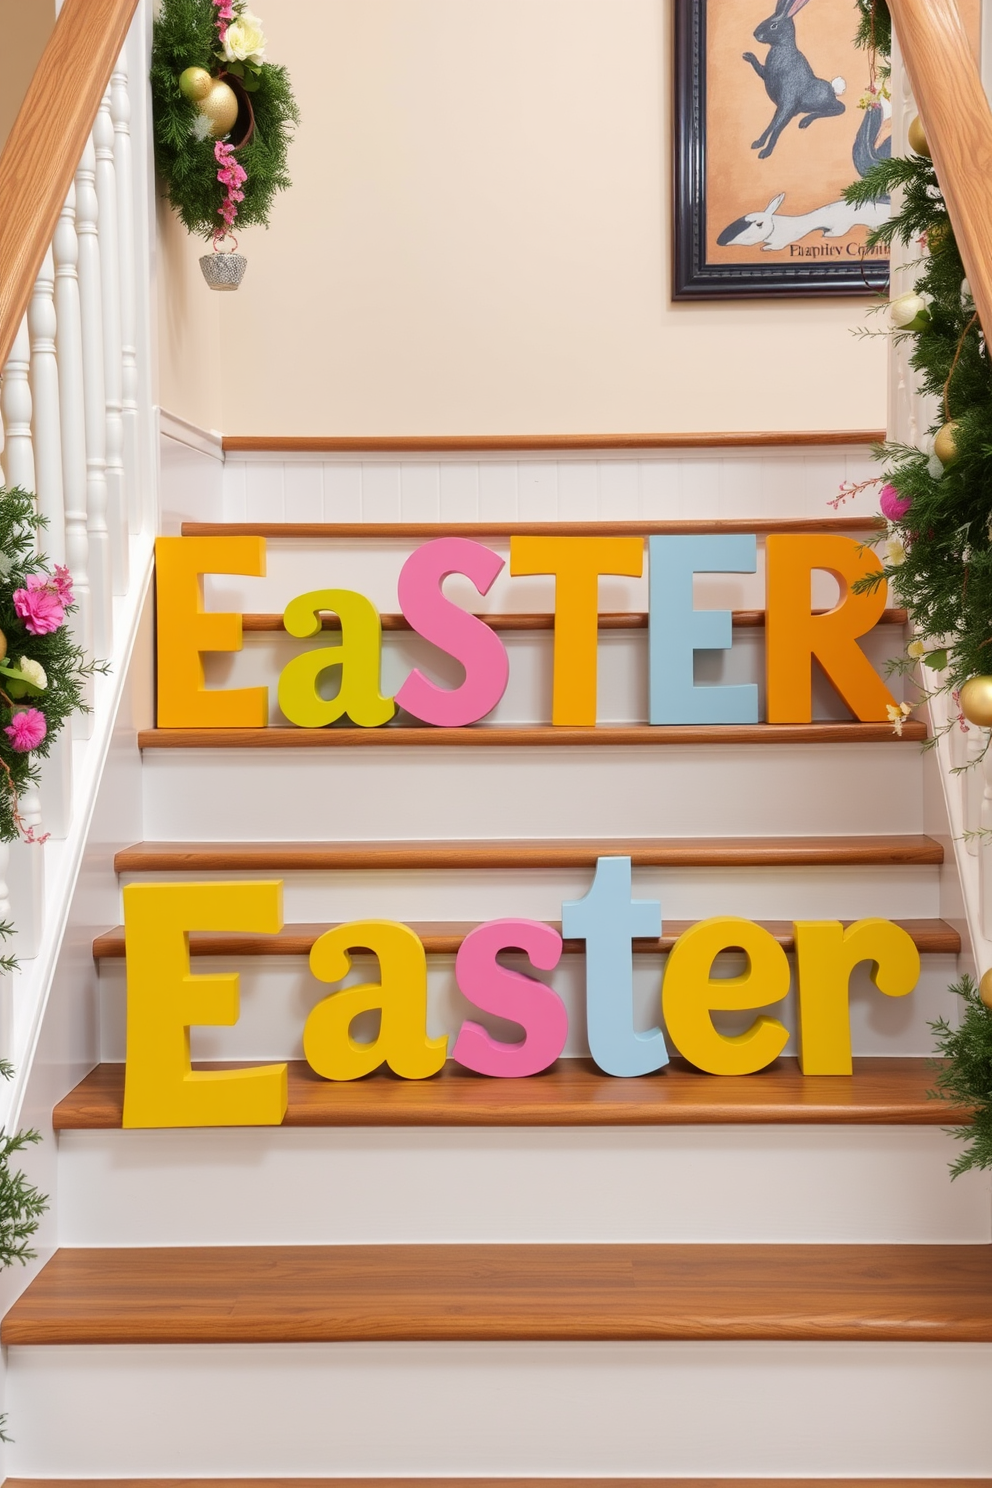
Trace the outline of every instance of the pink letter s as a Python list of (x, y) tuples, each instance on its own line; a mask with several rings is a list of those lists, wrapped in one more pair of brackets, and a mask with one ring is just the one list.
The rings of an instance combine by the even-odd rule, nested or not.
[(568, 1015), (559, 995), (544, 984), (497, 964), (497, 952), (511, 948), (523, 950), (535, 967), (551, 971), (560, 961), (563, 943), (560, 934), (544, 923), (520, 919), (503, 919), (477, 926), (464, 940), (456, 958), (456, 980), (463, 994), (477, 1007), (522, 1025), (526, 1036), (521, 1044), (509, 1045), (493, 1039), (480, 1024), (467, 1020), (462, 1026), (451, 1057), (468, 1069), (491, 1077), (524, 1078), (548, 1068), (561, 1054), (567, 1038)]
[(440, 590), (445, 578), (453, 573), (465, 574), (485, 596), (505, 562), (491, 550), (470, 539), (451, 537), (430, 541), (411, 554), (400, 572), (398, 587), (400, 609), (415, 631), (459, 661), (467, 671), (465, 681), (456, 689), (440, 688), (415, 668), (395, 695), (395, 703), (413, 716), (435, 726), (459, 727), (476, 722), (496, 707), (506, 688), (509, 668), (506, 650), (496, 633), (481, 620), (449, 601)]

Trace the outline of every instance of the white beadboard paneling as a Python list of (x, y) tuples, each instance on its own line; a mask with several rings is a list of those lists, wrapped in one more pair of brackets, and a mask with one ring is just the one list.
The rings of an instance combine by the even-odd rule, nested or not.
[(224, 520), (231, 522), (247, 522), (247, 462), (229, 459), (225, 460), (223, 477), (224, 487)]
[[(686, 520), (731, 517), (739, 515), (736, 501), (726, 499), (723, 460), (708, 454), (682, 458), (680, 471), (681, 503), (680, 518)], [(748, 513), (753, 512), (754, 508), (748, 507)]]
[(279, 523), (285, 521), (284, 465), (246, 462), (246, 513), (245, 520), (251, 523)]
[(479, 467), (477, 463), (442, 463), (439, 468), (439, 518), (442, 522), (459, 523), (479, 520)]
[(17, 1428), (7, 1467), (11, 1475), (30, 1478), (361, 1477), (825, 1477), (986, 1478), (989, 1470), (988, 1393), (992, 1346), (975, 1344), (705, 1343), (566, 1343), (437, 1344), (58, 1346), (11, 1348), (5, 1407)]
[(400, 519), (404, 522), (438, 522), (440, 518), (440, 467), (434, 462), (404, 464), (401, 468), (401, 494)]
[(68, 1132), (59, 1135), (60, 1246), (87, 1246), (475, 1243), (899, 1243), (982, 1244), (992, 1239), (988, 1177), (975, 1172), (950, 1182), (947, 1135), (934, 1127), (724, 1126), (654, 1128), (416, 1129), (320, 1129)]
[(558, 516), (561, 521), (595, 521), (599, 515), (598, 487), (599, 477), (599, 467), (597, 462), (563, 461), (559, 466), (559, 507)]
[(519, 519), (517, 465), (513, 462), (480, 462), (478, 469), (478, 512), (480, 521), (503, 522)]
[(362, 521), (372, 523), (385, 523), (401, 521), (400, 476), (400, 466), (396, 464), (383, 464), (363, 463), (362, 468)]
[(323, 471), (324, 493), (323, 521), (334, 523), (357, 523), (363, 521), (362, 498), (362, 468), (360, 463), (325, 463)]
[(636, 520), (640, 515), (639, 466), (635, 460), (602, 461), (599, 472), (599, 518), (607, 522)]
[(679, 519), (682, 515), (682, 462), (641, 459), (640, 468), (641, 518), (651, 521)]
[(323, 519), (323, 466), (319, 463), (289, 463), (284, 466), (284, 501), (285, 521), (295, 523), (320, 523)]
[(517, 515), (522, 522), (552, 522), (559, 519), (558, 473), (559, 468), (557, 460), (545, 460), (522, 462), (518, 467), (518, 504)]

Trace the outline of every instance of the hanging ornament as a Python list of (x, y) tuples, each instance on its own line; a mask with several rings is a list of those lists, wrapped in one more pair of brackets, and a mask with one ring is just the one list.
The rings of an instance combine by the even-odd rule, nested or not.
[(930, 322), (932, 317), (926, 299), (916, 292), (907, 292), (889, 301), (889, 318), (893, 328), (900, 331), (915, 332), (923, 330)]
[(976, 675), (965, 682), (960, 691), (960, 704), (963, 715), (969, 722), (981, 727), (992, 727), (992, 676), (984, 675)]
[(896, 488), (890, 484), (886, 484), (880, 494), (880, 509), (888, 521), (893, 522), (901, 521), (910, 509), (912, 497), (900, 495)]
[(240, 106), (238, 97), (229, 84), (220, 79), (212, 79), (210, 89), (198, 102), (199, 115), (210, 121), (209, 133), (212, 138), (219, 139), (229, 134), (237, 124)]
[(959, 456), (957, 437), (960, 426), (958, 422), (953, 420), (944, 424), (935, 437), (933, 448), (933, 453), (940, 462), (942, 467), (946, 469), (955, 463)]
[(910, 123), (907, 136), (909, 145), (915, 154), (927, 158), (932, 158), (923, 124), (919, 114)]
[(979, 984), (979, 994), (982, 1002), (986, 1008), (992, 1009), (992, 968), (983, 975)]
[(0, 664), (4, 661), (7, 655), (8, 649), (8, 645), (6, 637), (0, 629)]
[(210, 73), (204, 68), (197, 66), (192, 66), (185, 69), (179, 78), (179, 88), (183, 95), (190, 101), (200, 104), (210, 91), (214, 81)]

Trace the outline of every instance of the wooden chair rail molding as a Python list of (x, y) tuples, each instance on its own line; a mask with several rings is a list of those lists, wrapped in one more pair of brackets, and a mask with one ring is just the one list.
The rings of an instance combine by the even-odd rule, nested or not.
[(831, 534), (884, 532), (885, 522), (869, 516), (852, 515), (829, 518), (785, 519), (766, 518), (653, 521), (534, 522), (404, 523), (182, 523), (182, 536), (207, 537), (248, 536), (287, 540), (328, 541), (348, 539), (369, 540), (430, 540), (438, 537), (505, 538), (516, 536), (621, 536), (753, 534)]
[[(700, 1073), (678, 1058), (659, 1074), (622, 1080), (605, 1076), (587, 1058), (560, 1059), (553, 1068), (527, 1079), (492, 1080), (472, 1073), (449, 1061), (440, 1074), (425, 1081), (400, 1080), (384, 1070), (358, 1081), (337, 1082), (320, 1079), (303, 1060), (289, 1062), (287, 1127), (405, 1126), (518, 1127), (737, 1125), (940, 1125), (968, 1123), (972, 1114), (928, 1098), (935, 1075), (926, 1058), (855, 1058), (851, 1077), (802, 1076), (795, 1058), (782, 1058), (764, 1072), (746, 1076), (714, 1077)], [(96, 1067), (54, 1109), (55, 1130), (116, 1130), (122, 1127), (125, 1065), (107, 1062)], [(197, 1069), (231, 1069), (232, 1064), (198, 1064)]]
[(992, 1343), (992, 1246), (985, 1244), (505, 1244), (316, 1245), (60, 1249), (7, 1312), (0, 1333), (4, 1345), (279, 1343), (410, 1341), (722, 1340)]
[(262, 728), (145, 729), (138, 734), (139, 749), (287, 749), (400, 746), (437, 748), (536, 747), (644, 747), (726, 745), (906, 744), (922, 742), (927, 736), (925, 723), (911, 719), (904, 722), (901, 737), (897, 738), (890, 723), (815, 723), (811, 724), (599, 727), (579, 728), (544, 726), (500, 727), (486, 725), (462, 728), (384, 726), (379, 728), (333, 727), (318, 729), (272, 727)]
[(66, 0), (0, 157), (0, 367), (6, 363), (79, 161), (137, 7), (137, 0)]
[(550, 435), (326, 436), (224, 436), (223, 447), (225, 454), (269, 453), (282, 454), (518, 452), (560, 452), (717, 449), (868, 446), (885, 441), (885, 430), (825, 430), (821, 431), (791, 431)]
[(992, 116), (977, 65), (955, 0), (888, 0), (898, 39), (980, 319), (987, 334), (992, 333)]
[[(307, 957), (319, 936), (335, 926), (329, 923), (288, 923), (278, 934), (263, 935), (192, 932), (189, 937), (190, 955), (212, 957)], [(928, 954), (958, 954), (961, 949), (961, 936), (952, 926), (939, 919), (895, 921), (910, 935), (919, 951)], [(428, 955), (454, 955), (477, 922), (426, 922), (408, 921), (409, 926), (420, 939)], [(667, 919), (661, 938), (634, 940), (632, 949), (635, 954), (658, 954), (671, 950), (678, 938), (696, 922)], [(125, 959), (125, 930), (120, 925), (95, 938), (92, 953), (96, 961)], [(793, 921), (757, 921), (787, 952), (795, 949)], [(576, 940), (564, 940), (565, 954), (580, 952), (583, 944)], [(560, 934), (561, 923), (548, 922)]]
[(919, 866), (942, 865), (944, 851), (939, 841), (923, 835), (885, 836), (648, 839), (643, 838), (506, 841), (412, 841), (220, 843), (142, 842), (118, 851), (113, 862), (116, 873), (262, 871), (266, 872), (395, 869), (479, 869), (593, 868), (602, 856), (629, 856), (636, 867), (688, 867)]
[[(549, 631), (555, 628), (555, 615), (551, 612), (530, 613), (481, 614), (480, 618), (495, 631)], [(599, 630), (646, 630), (649, 626), (648, 612), (599, 613), (598, 624)], [(242, 615), (243, 632), (281, 632), (285, 628), (282, 614), (247, 613)], [(762, 610), (733, 611), (733, 627), (764, 629), (766, 621), (766, 612)], [(380, 619), (383, 631), (411, 631), (412, 627), (404, 615), (382, 613)], [(905, 626), (908, 622), (908, 612), (904, 609), (892, 608), (884, 611), (878, 623)], [(322, 611), (322, 629), (327, 630), (341, 630), (340, 617)], [(816, 614), (826, 613), (817, 609)]]

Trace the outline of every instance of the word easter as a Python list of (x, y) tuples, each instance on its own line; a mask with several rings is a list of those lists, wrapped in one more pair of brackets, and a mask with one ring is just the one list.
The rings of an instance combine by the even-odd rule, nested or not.
[[(237, 974), (190, 975), (189, 931), (278, 933), (283, 926), (281, 881), (224, 882), (128, 885), (124, 890), (127, 966), (127, 1056), (123, 1125), (127, 1127), (279, 1125), (287, 1111), (287, 1067), (283, 1063), (230, 1071), (192, 1071), (190, 1060), (190, 1025), (235, 1025), (240, 1014)], [(631, 858), (601, 858), (587, 896), (562, 905), (562, 935), (545, 922), (506, 918), (476, 926), (462, 942), (455, 965), (456, 983), (471, 1005), (521, 1026), (521, 1042), (500, 1042), (476, 1021), (464, 1021), (450, 1052), (451, 1059), (479, 1075), (520, 1079), (546, 1070), (563, 1054), (568, 1030), (566, 1007), (551, 986), (499, 964), (500, 952), (520, 949), (535, 968), (551, 972), (562, 957), (563, 937), (585, 943), (587, 1036), (592, 1057), (605, 1074), (620, 1077), (644, 1076), (665, 1067), (670, 1057), (662, 1028), (634, 1031), (632, 941), (662, 934), (661, 904), (632, 898)], [(407, 925), (370, 918), (329, 928), (312, 946), (309, 968), (320, 982), (331, 984), (349, 976), (352, 951), (373, 952), (380, 981), (335, 990), (312, 1009), (303, 1030), (304, 1055), (315, 1073), (332, 1082), (359, 1079), (386, 1065), (398, 1077), (420, 1080), (440, 1072), (448, 1056), (448, 1039), (427, 1032), (427, 966), (423, 943)], [(761, 1009), (784, 1000), (791, 986), (787, 953), (764, 927), (744, 919), (717, 916), (685, 930), (668, 954), (659, 1003), (669, 1035), (680, 1053), (700, 1070), (717, 1075), (747, 1075), (770, 1065), (784, 1050), (789, 1032), (779, 1020), (760, 1014), (743, 1034), (725, 1036), (713, 1024), (713, 1011)], [(849, 1075), (852, 1071), (848, 983), (856, 965), (871, 962), (873, 983), (888, 997), (911, 993), (921, 973), (919, 953), (908, 932), (887, 920), (867, 919), (845, 928), (838, 922), (799, 922), (795, 924), (800, 1065), (804, 1075)], [(714, 960), (727, 950), (743, 951), (749, 965), (738, 977), (713, 977)], [(355, 1041), (350, 1030), (356, 1016), (378, 1009), (380, 1030), (370, 1042)]]
[[(392, 698), (380, 693), (381, 621), (367, 597), (344, 588), (314, 591), (293, 599), (284, 611), (285, 631), (300, 639), (318, 635), (326, 611), (339, 617), (340, 641), (291, 659), (278, 680), (279, 707), (291, 724), (318, 729), (346, 717), (356, 726), (373, 729), (387, 723), (399, 708), (428, 725), (452, 728), (478, 723), (498, 704), (507, 686), (510, 661), (494, 629), (444, 596), (441, 585), (452, 573), (467, 576), (484, 597), (505, 565), (503, 557), (471, 538), (445, 537), (428, 542), (409, 555), (397, 580), (401, 611), (413, 630), (461, 663), (466, 678), (457, 688), (442, 688), (415, 668)], [(779, 535), (766, 539), (766, 648), (767, 722), (810, 723), (812, 662), (816, 659), (858, 721), (885, 721), (895, 700), (857, 643), (880, 619), (886, 603), (885, 584), (857, 594), (852, 585), (880, 569), (877, 560), (860, 542), (842, 535)], [(202, 577), (207, 574), (265, 575), (265, 540), (251, 537), (163, 538), (157, 542), (158, 720), (160, 728), (265, 727), (268, 721), (268, 689), (205, 689), (203, 653), (240, 651), (242, 645), (242, 616), (203, 610)], [(759, 722), (758, 685), (695, 685), (693, 671), (694, 652), (732, 648), (732, 612), (693, 609), (693, 574), (705, 572), (752, 573), (757, 571), (757, 537), (751, 534), (649, 537), (649, 724), (751, 724)], [(596, 725), (599, 576), (643, 576), (644, 540), (639, 537), (515, 536), (510, 539), (510, 575), (552, 575), (556, 579), (552, 724), (559, 726)], [(828, 571), (840, 582), (842, 597), (835, 609), (815, 615), (810, 607), (813, 572)], [(340, 689), (329, 701), (318, 691), (322, 675), (335, 666), (341, 668)]]

